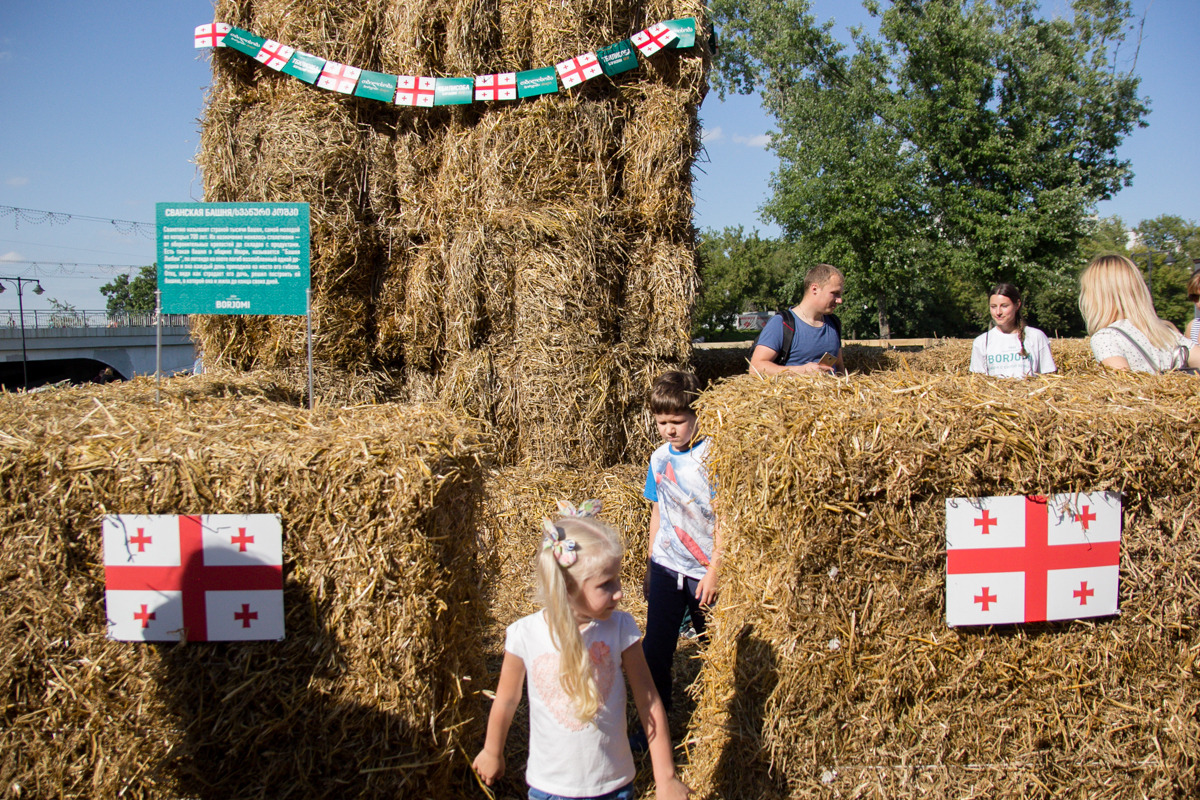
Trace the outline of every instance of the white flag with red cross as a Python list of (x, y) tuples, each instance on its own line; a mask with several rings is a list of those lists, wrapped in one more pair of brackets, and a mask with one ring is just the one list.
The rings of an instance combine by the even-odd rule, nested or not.
[(433, 107), (436, 93), (436, 79), (433, 77), (405, 75), (398, 76), (395, 104), (405, 106)]
[(224, 38), (229, 31), (231, 26), (226, 23), (210, 23), (195, 27), (194, 34), (194, 48), (206, 48), (225, 47)]
[(660, 22), (632, 35), (631, 41), (643, 55), (648, 57), (653, 55), (678, 38), (677, 34), (663, 22)]
[(946, 603), (947, 625), (954, 626), (1008, 624), (1114, 615), (1118, 609), (1119, 555), (1122, 522), (1121, 495), (1110, 492), (1036, 496), (1013, 496), (947, 499), (946, 504), (947, 566)]
[(556, 68), (564, 88), (570, 88), (604, 73), (595, 52), (589, 52), (556, 64)]
[(109, 515), (103, 519), (103, 549), (109, 638), (126, 641), (184, 641), (277, 640), (284, 638), (282, 551), (282, 529), (279, 515), (261, 514), (253, 515)]
[(295, 49), (291, 47), (272, 40), (267, 40), (263, 44), (255, 59), (270, 68), (277, 71), (284, 67), (295, 53)]
[(354, 92), (359, 77), (362, 69), (327, 60), (317, 81), (317, 85), (321, 88), (345, 94), (350, 94)]
[(505, 101), (517, 99), (516, 72), (476, 75), (474, 97), (475, 101)]

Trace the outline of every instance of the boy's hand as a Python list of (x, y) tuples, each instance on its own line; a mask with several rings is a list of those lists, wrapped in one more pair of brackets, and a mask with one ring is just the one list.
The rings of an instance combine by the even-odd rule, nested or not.
[(700, 601), (701, 605), (710, 606), (716, 601), (718, 594), (718, 581), (715, 569), (709, 569), (698, 583), (695, 597)]
[(673, 777), (667, 781), (656, 783), (656, 800), (684, 800), (691, 796), (691, 790), (676, 777)]
[(483, 749), (475, 759), (472, 766), (488, 786), (492, 785), (494, 781), (502, 777), (505, 772), (505, 763), (503, 755), (494, 755)]

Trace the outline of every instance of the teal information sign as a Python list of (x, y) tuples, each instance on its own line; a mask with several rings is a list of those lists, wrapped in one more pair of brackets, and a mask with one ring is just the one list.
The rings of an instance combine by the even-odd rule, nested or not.
[(224, 203), (157, 203), (156, 208), (158, 262), (160, 266), (158, 283), (164, 313), (180, 314), (281, 315), (306, 315), (310, 274), (310, 248), (309, 205), (305, 203), (278, 204)]

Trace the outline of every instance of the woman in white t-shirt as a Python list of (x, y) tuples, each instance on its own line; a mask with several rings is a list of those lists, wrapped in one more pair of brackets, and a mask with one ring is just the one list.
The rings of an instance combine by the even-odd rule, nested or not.
[(1157, 316), (1150, 293), (1136, 265), (1123, 255), (1109, 254), (1094, 258), (1081, 275), (1079, 305), (1090, 335), (1093, 354), (1101, 364), (1115, 369), (1157, 373), (1178, 369), (1185, 366), (1200, 367), (1200, 348), (1181, 334), (1175, 326)]
[(1189, 326), (1188, 333), (1188, 337), (1194, 346), (1200, 344), (1200, 269), (1197, 269), (1192, 275), (1187, 285), (1187, 299), (1194, 304), (1195, 308), (1194, 318)]
[(994, 376), (1022, 378), (1032, 375), (1057, 371), (1046, 335), (1038, 329), (1024, 324), (1020, 290), (1012, 284), (1000, 283), (993, 288), (989, 297), (989, 310), (995, 326), (974, 340), (970, 366), (970, 371)]

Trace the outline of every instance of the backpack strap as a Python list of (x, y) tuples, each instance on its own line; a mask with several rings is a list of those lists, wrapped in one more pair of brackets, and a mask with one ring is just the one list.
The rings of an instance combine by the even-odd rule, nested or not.
[(782, 342), (780, 350), (778, 351), (774, 360), (778, 365), (785, 365), (790, 355), (795, 334), (797, 321), (794, 312), (789, 308), (784, 308), (779, 313), (782, 319), (783, 330), (782, 331)]
[(1124, 330), (1114, 325), (1109, 328), (1118, 332), (1126, 338), (1139, 352), (1152, 368), (1156, 374), (1161, 374), (1162, 371), (1155, 359), (1151, 358), (1147, 351)]

